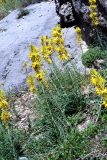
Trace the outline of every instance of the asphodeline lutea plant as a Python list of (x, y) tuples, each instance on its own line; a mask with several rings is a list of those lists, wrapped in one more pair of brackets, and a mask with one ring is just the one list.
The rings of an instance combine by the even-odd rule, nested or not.
[(76, 27), (75, 32), (76, 30), (77, 36), (77, 41), (80, 45), (82, 40), (82, 35), (81, 28), (80, 27)]
[(105, 81), (104, 77), (103, 77), (99, 74), (100, 73), (95, 70), (96, 69), (91, 69), (91, 82), (94, 86), (97, 94), (100, 96), (101, 96), (102, 100), (102, 105), (104, 105), (107, 109), (107, 89), (105, 85), (106, 81)]
[(10, 116), (9, 105), (6, 99), (4, 91), (1, 89), (0, 90), (0, 103), (1, 115), (1, 119), (5, 126), (7, 127), (8, 125), (9, 119), (10, 121)]
[[(30, 91), (34, 93), (36, 89), (35, 88), (35, 78), (41, 83), (47, 84), (46, 83), (45, 75), (46, 73), (43, 69), (43, 65), (45, 61), (49, 63), (47, 64), (51, 64), (52, 62), (52, 55), (54, 52), (58, 54), (58, 58), (62, 61), (65, 61), (70, 59), (70, 56), (68, 52), (65, 47), (64, 42), (64, 40), (60, 25), (56, 25), (56, 27), (52, 30), (52, 34), (51, 38), (48, 38), (48, 36), (41, 36), (41, 44), (40, 51), (36, 46), (32, 45), (30, 46), (30, 50), (29, 57), (31, 61), (31, 66), (32, 68), (35, 72), (35, 76), (28, 75), (27, 79), (27, 83), (29, 87)], [(26, 67), (26, 62), (25, 65)]]
[(90, 7), (90, 12), (89, 17), (91, 18), (92, 24), (95, 28), (96, 27), (99, 25), (99, 21), (97, 13), (97, 9), (96, 0), (89, 0), (89, 5), (90, 3), (89, 9)]
[(65, 47), (64, 42), (64, 40), (61, 28), (59, 24), (52, 30), (52, 39), (54, 52), (58, 53), (58, 58), (63, 61), (69, 60), (70, 58), (70, 56), (68, 52)]

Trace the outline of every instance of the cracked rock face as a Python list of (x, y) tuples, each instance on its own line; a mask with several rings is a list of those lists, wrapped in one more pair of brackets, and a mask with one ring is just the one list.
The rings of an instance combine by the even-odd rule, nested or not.
[[(90, 12), (88, 0), (57, 0), (55, 1), (56, 5), (56, 9), (59, 16), (60, 16), (61, 22), (63, 21), (63, 24), (65, 24), (65, 26), (70, 22), (71, 26), (73, 25), (74, 21), (88, 24), (89, 26), (91, 23), (91, 22), (89, 18), (89, 14)], [(100, 26), (100, 27), (105, 28), (107, 28), (107, 0), (98, 0), (97, 3), (97, 9)], [(69, 7), (70, 5), (70, 9), (68, 9)], [(69, 15), (68, 17), (66, 16)]]

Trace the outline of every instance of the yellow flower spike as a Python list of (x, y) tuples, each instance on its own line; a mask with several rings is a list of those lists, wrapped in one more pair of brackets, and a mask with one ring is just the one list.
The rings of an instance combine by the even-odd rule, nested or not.
[(8, 122), (10, 118), (9, 106), (7, 101), (6, 100), (4, 91), (1, 89), (0, 90), (0, 109), (2, 110), (1, 115), (1, 119), (3, 123), (7, 126), (8, 124)]
[(27, 79), (27, 83), (29, 87), (29, 90), (33, 93), (35, 93), (36, 90), (34, 78), (32, 75), (28, 75)]
[(92, 11), (97, 9), (97, 6), (95, 5), (90, 5), (89, 7)]
[(44, 59), (50, 64), (52, 63), (52, 60), (50, 55), (48, 54), (46, 55), (44, 55)]
[(96, 87), (96, 93), (99, 95), (103, 95), (103, 89), (101, 88)]
[(1, 119), (3, 123), (7, 126), (10, 119), (10, 112), (6, 110), (3, 109), (1, 115)]
[(35, 74), (36, 79), (40, 82), (43, 83), (45, 80), (45, 72), (43, 70), (39, 71), (39, 72)]
[(36, 91), (35, 86), (31, 86), (29, 89), (30, 92), (35, 93)]
[(30, 45), (30, 49), (31, 53), (38, 53), (38, 48), (35, 46), (34, 45)]
[(42, 61), (40, 59), (40, 55), (38, 50), (35, 46), (31, 45), (30, 47), (30, 51), (29, 58), (30, 58), (32, 62), (38, 61)]
[(53, 42), (55, 45), (59, 45), (59, 41), (58, 37), (54, 37), (56, 38), (53, 38)]
[(60, 60), (64, 61), (69, 59), (69, 57), (70, 56), (63, 54), (58, 56), (59, 60)]
[(91, 82), (94, 86), (97, 94), (102, 97), (103, 101), (102, 99), (102, 105), (106, 106), (104, 107), (107, 108), (107, 88), (105, 86), (105, 80), (95, 69), (91, 69), (91, 73), (90, 71), (91, 75)]
[(60, 25), (57, 25), (52, 31), (52, 37), (53, 47), (54, 45), (53, 49), (57, 54), (58, 52), (58, 59), (59, 59), (63, 61), (68, 60), (70, 57), (64, 45), (64, 40), (62, 36), (64, 34), (62, 34)]
[(76, 29), (75, 29), (77, 33), (81, 34), (81, 30), (80, 27), (76, 27)]
[(95, 87), (97, 83), (97, 79), (95, 77), (91, 77), (91, 82)]
[(89, 0), (89, 3), (94, 4), (96, 3), (96, 0)]
[(104, 88), (105, 84), (105, 80), (95, 69), (91, 69), (91, 83), (96, 87), (104, 89), (105, 87)]
[(76, 27), (75, 32), (76, 30), (77, 36), (77, 41), (80, 45), (81, 43), (82, 37), (82, 33), (80, 27)]
[(107, 99), (104, 98), (102, 102), (102, 105), (106, 107), (104, 108), (107, 108)]
[(41, 45), (44, 45), (44, 43), (46, 40), (46, 36), (41, 36)]
[(41, 42), (42, 45), (40, 51), (43, 57), (49, 64), (52, 63), (52, 59), (51, 58), (53, 51), (53, 43), (51, 38), (50, 40), (47, 36), (44, 40), (44, 38), (42, 35), (42, 44)]
[(32, 64), (32, 68), (36, 71), (38, 72), (42, 66), (43, 65), (39, 62), (33, 62)]
[(91, 12), (93, 13), (90, 13), (89, 17), (93, 20), (95, 20), (93, 19), (97, 17), (97, 13), (95, 12)]
[(96, 27), (99, 25), (99, 21), (97, 13), (97, 9), (96, 0), (89, 0), (90, 6), (89, 5), (90, 11), (89, 17), (91, 18), (92, 24), (95, 28)]
[(9, 109), (9, 107), (8, 103), (5, 99), (1, 99), (3, 100), (0, 100), (0, 108), (5, 109)]

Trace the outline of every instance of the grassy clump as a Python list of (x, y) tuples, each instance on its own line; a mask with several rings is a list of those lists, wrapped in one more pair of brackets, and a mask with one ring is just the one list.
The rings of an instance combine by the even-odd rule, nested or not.
[(91, 48), (86, 52), (82, 55), (82, 61), (83, 65), (87, 67), (91, 67), (95, 65), (96, 64), (94, 64), (96, 60), (102, 59), (106, 60), (107, 58), (107, 51), (103, 51), (98, 47), (95, 47)]

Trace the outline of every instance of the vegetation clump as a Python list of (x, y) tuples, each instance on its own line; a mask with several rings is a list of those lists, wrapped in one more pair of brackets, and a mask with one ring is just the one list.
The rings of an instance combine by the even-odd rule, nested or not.
[(89, 68), (93, 66), (96, 67), (95, 64), (96, 66), (96, 60), (104, 60), (105, 62), (104, 61), (103, 66), (107, 64), (105, 64), (106, 62), (107, 57), (107, 53), (106, 49), (105, 51), (100, 49), (100, 47), (90, 47), (92, 48), (88, 48), (90, 49), (82, 55), (82, 62), (84, 66), (89, 67)]

